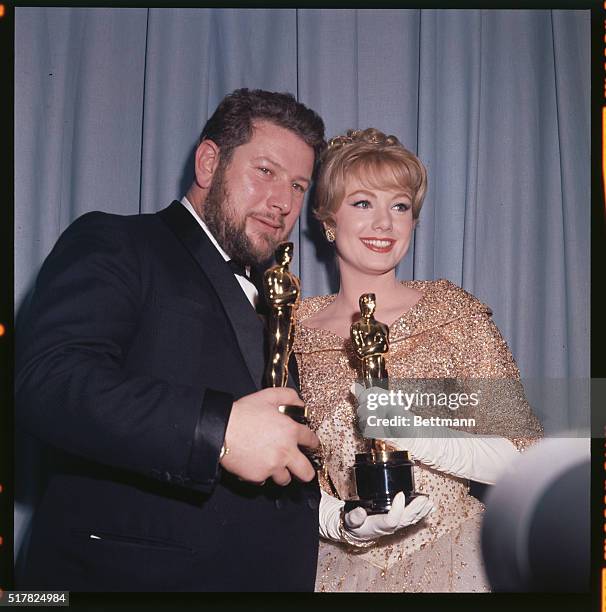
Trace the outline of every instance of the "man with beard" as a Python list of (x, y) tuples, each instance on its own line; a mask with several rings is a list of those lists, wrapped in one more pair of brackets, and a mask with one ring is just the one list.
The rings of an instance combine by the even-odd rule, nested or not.
[(21, 588), (87, 591), (142, 591), (313, 590), (316, 569), (319, 491), (314, 469), (299, 447), (316, 447), (316, 434), (278, 411), (278, 405), (303, 404), (293, 388), (262, 389), (264, 364), (262, 323), (254, 308), (259, 296), (250, 276), (290, 233), (311, 182), (314, 165), (325, 144), (323, 120), (289, 95), (241, 88), (225, 98), (205, 126), (195, 156), (195, 178), (185, 197), (157, 214), (126, 217), (95, 212), (80, 217), (64, 232), (41, 269), (32, 301), (18, 336), (16, 393), (18, 423), (48, 445), (51, 475), (35, 519)]

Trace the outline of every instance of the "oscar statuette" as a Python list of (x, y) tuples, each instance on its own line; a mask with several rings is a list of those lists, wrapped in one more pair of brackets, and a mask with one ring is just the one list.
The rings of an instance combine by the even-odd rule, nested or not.
[[(269, 354), (264, 377), (264, 386), (269, 387), (283, 387), (287, 385), (288, 377), (288, 366), (293, 347), (295, 320), (295, 313), (300, 301), (300, 280), (289, 269), (289, 264), (292, 260), (294, 248), (292, 242), (284, 242), (279, 245), (275, 252), (276, 265), (269, 268), (264, 274), (263, 284), (266, 298), (269, 308), (269, 313), (267, 318)], [(292, 405), (281, 405), (278, 410), (300, 423), (306, 424), (306, 409), (300, 406)]]
[[(413, 463), (410, 459), (408, 451), (392, 450), (383, 440), (369, 439), (370, 452), (356, 454), (354, 469), (358, 499), (346, 501), (345, 512), (361, 505), (369, 515), (386, 513), (390, 510), (393, 499), (398, 492), (404, 492), (407, 504), (416, 496), (414, 482)], [(351, 325), (350, 334), (355, 353), (361, 363), (363, 385), (367, 388), (376, 387), (388, 390), (388, 376), (385, 360), (389, 347), (389, 328), (374, 318), (376, 299), (374, 294), (367, 293), (360, 296), (359, 302), (361, 317)]]

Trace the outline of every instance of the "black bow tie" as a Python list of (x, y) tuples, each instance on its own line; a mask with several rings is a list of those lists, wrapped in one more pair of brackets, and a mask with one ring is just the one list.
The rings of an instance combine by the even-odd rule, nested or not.
[(245, 266), (233, 260), (228, 260), (227, 263), (234, 274), (238, 275), (250, 280), (250, 276), (251, 275), (247, 274)]
[(255, 286), (259, 295), (259, 300), (258, 298), (256, 309), (258, 313), (263, 315), (267, 314), (267, 306), (263, 297), (264, 293), (263, 282), (263, 274), (258, 268), (250, 266), (250, 274), (246, 274), (246, 270), (244, 266), (233, 260), (228, 260), (227, 263), (234, 274), (245, 278)]

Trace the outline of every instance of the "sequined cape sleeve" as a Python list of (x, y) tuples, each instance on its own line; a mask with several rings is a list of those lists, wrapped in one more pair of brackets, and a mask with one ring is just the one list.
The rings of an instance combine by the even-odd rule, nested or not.
[(439, 300), (448, 304), (444, 309), (448, 321), (442, 325), (443, 340), (456, 347), (454, 373), (458, 392), (477, 393), (479, 400), (478, 406), (457, 409), (458, 418), (473, 417), (476, 422), (475, 428), (458, 427), (473, 433), (506, 437), (522, 450), (542, 437), (543, 429), (527, 401), (520, 378), (520, 373), (509, 347), (491, 317), (491, 309), (472, 295), (448, 281), (437, 281), (441, 288)]
[[(491, 318), (491, 309), (465, 290), (446, 280), (433, 281), (408, 281), (403, 284), (422, 292), (423, 296), (419, 303), (390, 326), (390, 351), (387, 357), (390, 385), (412, 379), (437, 380), (449, 382), (453, 391), (479, 394), (478, 406), (459, 409), (457, 416), (461, 418), (473, 418), (476, 423), (474, 427), (458, 427), (473, 433), (508, 437), (520, 450), (542, 436), (542, 427), (526, 400), (517, 365), (504, 339)], [(349, 374), (348, 386), (355, 377), (357, 364), (350, 343), (325, 330), (307, 328), (302, 322), (331, 303), (335, 296), (328, 295), (309, 298), (303, 301), (298, 313), (294, 350), (302, 370), (314, 379), (314, 384), (305, 386), (326, 397), (311, 399), (317, 405), (321, 399), (336, 405), (344, 392), (333, 376)], [(343, 369), (346, 360), (350, 367)]]

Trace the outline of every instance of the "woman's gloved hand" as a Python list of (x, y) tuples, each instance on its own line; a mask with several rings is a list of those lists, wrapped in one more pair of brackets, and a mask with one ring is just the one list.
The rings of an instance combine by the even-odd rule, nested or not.
[(386, 514), (368, 515), (363, 508), (358, 507), (345, 514), (343, 510), (345, 501), (334, 498), (323, 491), (319, 510), (320, 524), (320, 535), (326, 538), (360, 547), (370, 546), (380, 537), (392, 534), (401, 529), (415, 524), (429, 514), (435, 508), (427, 496), (419, 496), (406, 505), (404, 494), (400, 492), (395, 497), (390, 511)]

